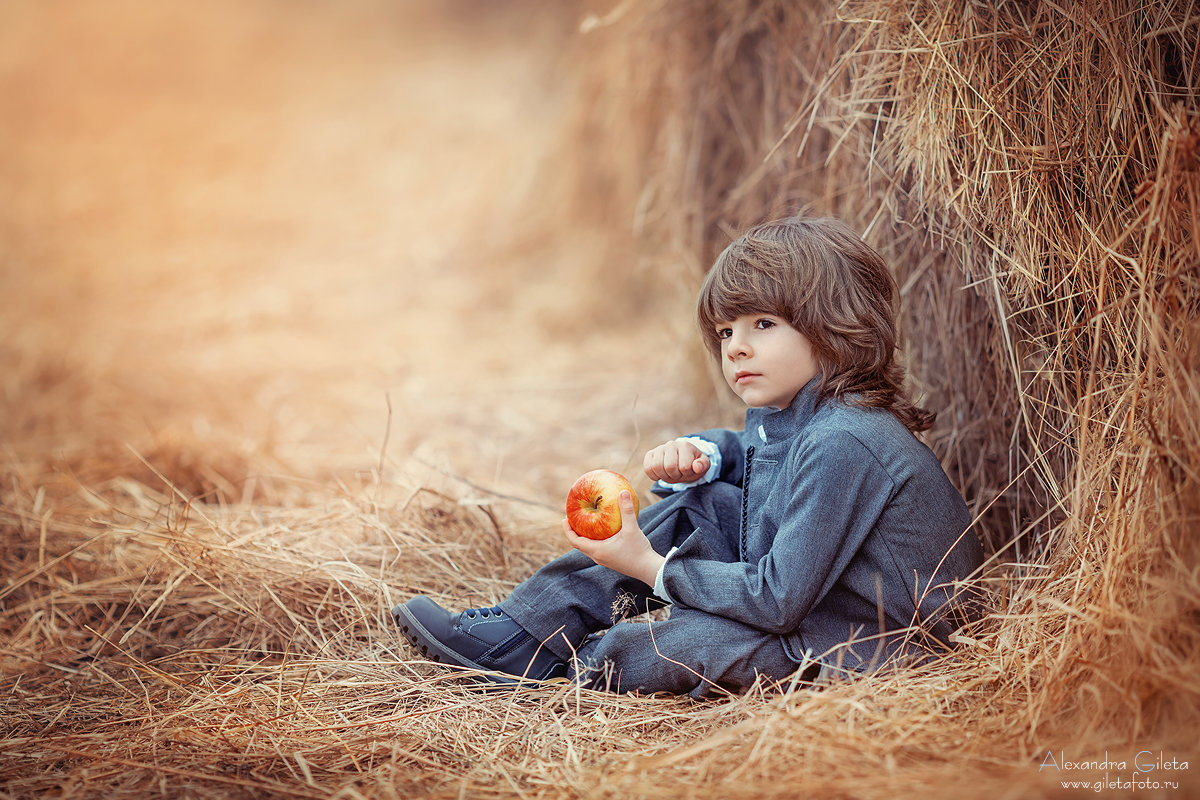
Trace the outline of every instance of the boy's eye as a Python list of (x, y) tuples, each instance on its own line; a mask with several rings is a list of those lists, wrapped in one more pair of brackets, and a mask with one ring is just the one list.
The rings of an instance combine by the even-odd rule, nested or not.
[(767, 329), (775, 326), (775, 321), (767, 318), (763, 318), (756, 321), (756, 327), (759, 329)]
[(718, 339), (729, 339), (732, 335), (732, 328), (718, 328), (716, 332)]

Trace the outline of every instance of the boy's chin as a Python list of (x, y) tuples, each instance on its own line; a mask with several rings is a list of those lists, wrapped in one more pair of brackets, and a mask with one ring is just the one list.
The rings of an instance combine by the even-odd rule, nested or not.
[(749, 408), (758, 408), (779, 410), (790, 405), (790, 399), (787, 401), (783, 401), (776, 397), (764, 397), (759, 393), (754, 391), (750, 391), (746, 393), (738, 393), (735, 388), (734, 392), (745, 405)]

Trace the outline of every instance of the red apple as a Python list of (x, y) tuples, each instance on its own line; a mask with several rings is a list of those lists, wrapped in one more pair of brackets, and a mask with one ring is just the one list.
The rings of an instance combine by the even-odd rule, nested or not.
[(606, 539), (616, 534), (623, 527), (619, 504), (620, 491), (629, 491), (633, 499), (635, 512), (641, 509), (638, 498), (628, 480), (622, 474), (606, 469), (597, 469), (589, 472), (578, 478), (568, 493), (566, 508), (567, 521), (572, 530), (579, 536), (597, 540)]

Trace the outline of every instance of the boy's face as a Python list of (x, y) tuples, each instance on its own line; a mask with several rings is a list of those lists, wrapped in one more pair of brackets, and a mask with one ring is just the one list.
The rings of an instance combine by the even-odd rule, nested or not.
[(718, 323), (715, 327), (721, 343), (721, 364), (724, 377), (732, 389), (748, 406), (786, 408), (795, 396), (819, 371), (809, 340), (780, 317), (770, 314), (757, 313), (740, 316), (732, 321)]

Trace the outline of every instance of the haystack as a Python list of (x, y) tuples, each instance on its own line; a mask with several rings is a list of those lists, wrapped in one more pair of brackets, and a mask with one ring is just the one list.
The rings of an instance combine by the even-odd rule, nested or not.
[[(86, 371), (29, 361), (16, 345), (4, 357), (4, 462), (0, 506), (0, 797), (718, 797), (1071, 796), (1081, 788), (1171, 798), (1200, 792), (1200, 573), (1195, 532), (1200, 512), (1200, 19), (1189, 2), (1051, 4), (651, 0), (601, 9), (575, 43), (587, 63), (576, 142), (585, 142), (575, 220), (633, 226), (647, 255), (637, 281), (672, 310), (685, 309), (710, 257), (745, 226), (782, 213), (831, 213), (850, 221), (894, 266), (902, 290), (903, 334), (916, 392), (940, 417), (929, 439), (976, 515), (975, 531), (993, 558), (977, 580), (991, 611), (942, 662), (809, 691), (769, 686), (715, 701), (619, 696), (554, 686), (487, 696), (415, 657), (387, 619), (391, 603), (420, 590), (452, 604), (491, 604), (550, 555), (556, 512), (406, 463), (380, 462), (357, 476), (310, 480), (267, 474), (259, 453), (162, 442), (154, 452), (112, 444), (63, 448), (81, 423), (52, 404), (120, 418)], [(700, 376), (692, 392), (710, 394), (717, 414), (730, 411)]]
[(994, 613), (963, 650), (976, 677), (991, 676), (960, 721), (971, 732), (994, 725), (1004, 753), (1032, 757), (1051, 741), (1077, 752), (1112, 752), (1164, 739), (1182, 748), (1199, 712), (1196, 525), (1200, 508), (1200, 349), (1200, 65), (1200, 19), (1188, 3), (966, 4), (910, 3), (663, 2), (622, 6), (606, 20), (624, 41), (638, 96), (655, 98), (654, 111), (633, 123), (656, 174), (641, 194), (640, 216), (702, 268), (733, 235), (759, 220), (788, 213), (832, 214), (848, 220), (888, 257), (901, 286), (903, 327), (915, 391), (940, 415), (931, 442), (976, 513), (975, 530), (993, 556), (982, 582), (993, 593)]

